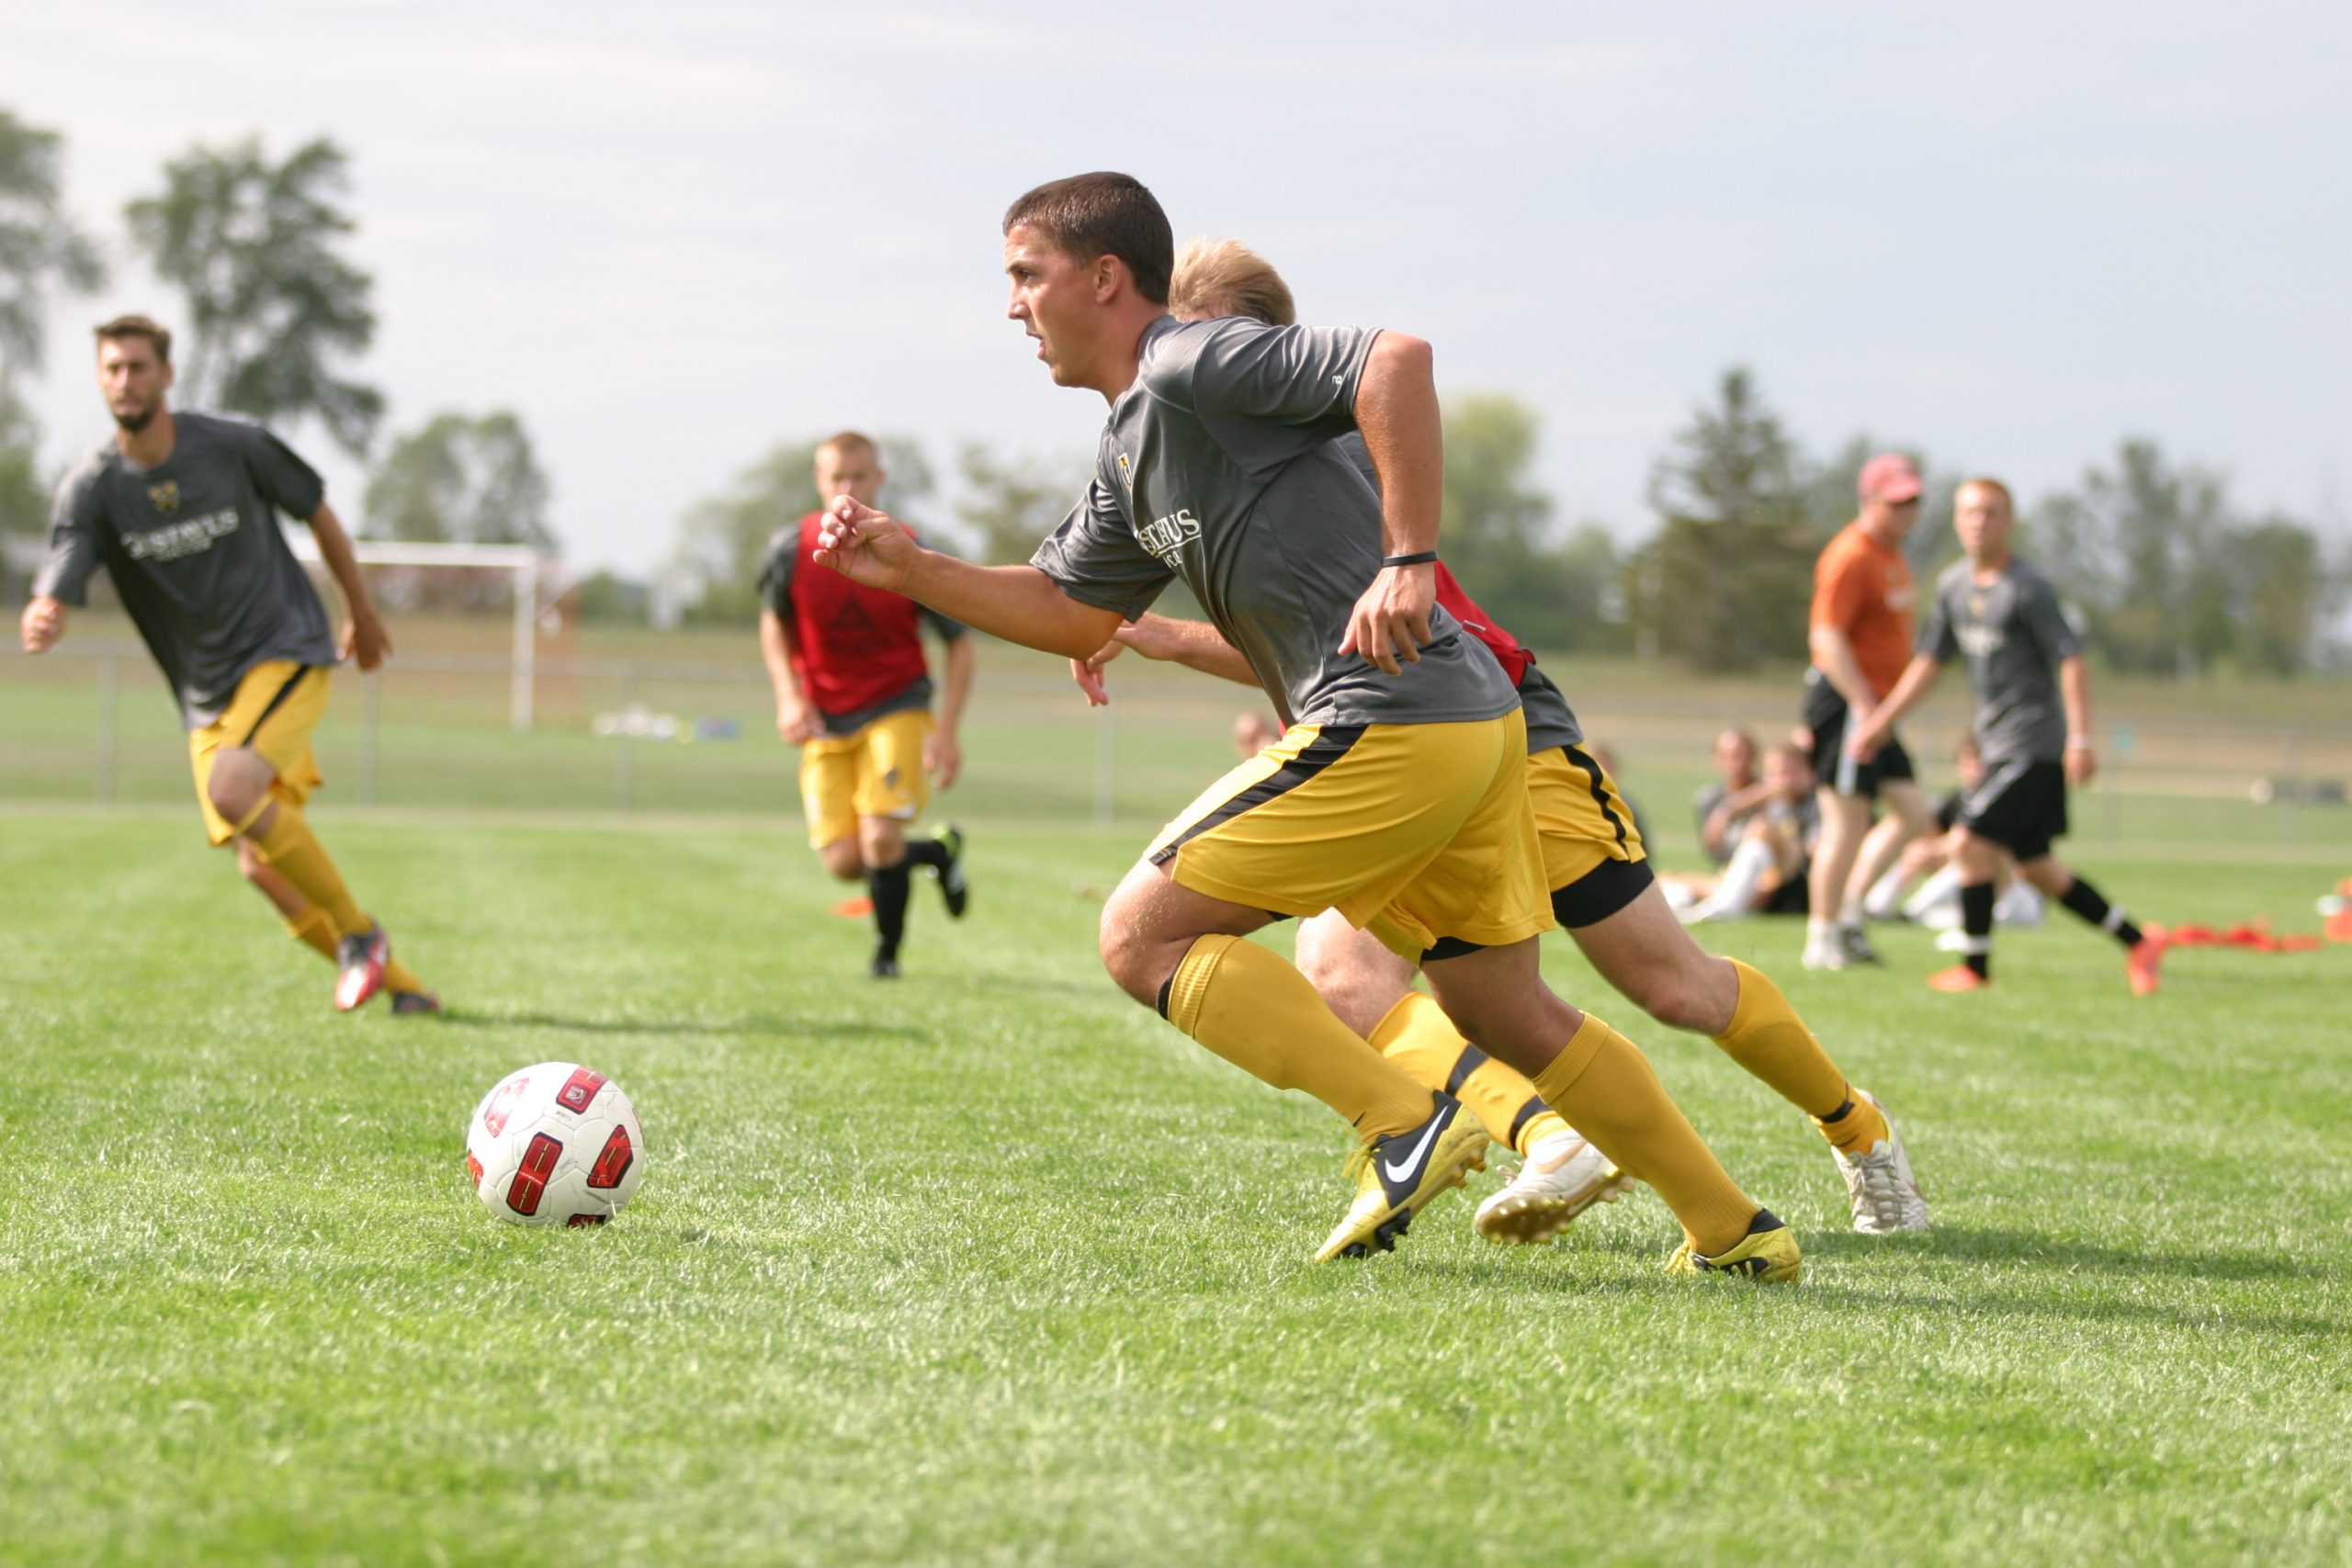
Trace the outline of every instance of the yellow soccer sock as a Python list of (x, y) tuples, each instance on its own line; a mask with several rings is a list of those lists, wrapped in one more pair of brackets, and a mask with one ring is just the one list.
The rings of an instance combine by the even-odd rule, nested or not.
[(395, 957), (387, 961), (383, 987), (387, 994), (393, 995), (415, 992), (425, 992), (428, 988), (416, 975)]
[(1737, 1246), (1760, 1206), (1734, 1182), (1664, 1089), (1643, 1052), (1604, 1022), (1588, 1013), (1575, 1036), (1534, 1080), (1538, 1091), (1622, 1169), (1650, 1185), (1669, 1206), (1698, 1252), (1711, 1256)]
[(1714, 1042), (1739, 1065), (1812, 1117), (1825, 1136), (1838, 1149), (1860, 1153), (1886, 1135), (1886, 1122), (1875, 1106), (1853, 1094), (1846, 1078), (1773, 981), (1760, 972), (1738, 960), (1728, 960), (1738, 976), (1738, 995), (1733, 1020)]
[(1524, 1153), (1530, 1143), (1566, 1125), (1541, 1099), (1527, 1077), (1468, 1043), (1431, 996), (1411, 990), (1395, 1005), (1375, 1028), (1370, 1043), (1418, 1084), (1453, 1095), (1476, 1115), (1493, 1140)]
[(339, 936), (368, 929), (370, 922), (358, 909), (336, 868), (299, 809), (281, 799), (268, 830), (257, 836), (248, 835), (265, 861), (315, 909), (323, 913)]
[(1429, 1120), (1432, 1108), (1430, 1094), (1340, 1021), (1298, 970), (1279, 956), (1238, 936), (1214, 935), (1199, 938), (1184, 955), (1162, 997), (1161, 1010), (1170, 1022), (1205, 1047), (1277, 1089), (1302, 1089), (1339, 1112), (1367, 1140), (1410, 1130)]
[(315, 908), (306, 908), (300, 916), (281, 917), (291, 936), (332, 961), (336, 957), (337, 936), (326, 916)]

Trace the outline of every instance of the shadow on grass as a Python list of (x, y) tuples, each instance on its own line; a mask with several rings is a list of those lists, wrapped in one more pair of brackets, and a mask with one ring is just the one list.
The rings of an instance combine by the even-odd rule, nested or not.
[(836, 1039), (884, 1039), (927, 1044), (933, 1036), (905, 1025), (855, 1021), (786, 1020), (763, 1016), (720, 1021), (687, 1020), (640, 1020), (582, 1018), (535, 1011), (495, 1012), (451, 1009), (440, 1021), (446, 1026), (473, 1028), (545, 1028), (574, 1032), (609, 1034), (690, 1035)]
[(1802, 1238), (1808, 1258), (1865, 1257), (1900, 1247), (1905, 1253), (1964, 1262), (2007, 1262), (2052, 1264), (2065, 1269), (2180, 1276), (2200, 1280), (2319, 1280), (2320, 1273), (2290, 1258), (2269, 1252), (2185, 1252), (2175, 1249), (2154, 1250), (2052, 1238), (2030, 1233), (1938, 1224), (1922, 1235), (1894, 1237), (1872, 1237), (1848, 1231), (1823, 1232)]

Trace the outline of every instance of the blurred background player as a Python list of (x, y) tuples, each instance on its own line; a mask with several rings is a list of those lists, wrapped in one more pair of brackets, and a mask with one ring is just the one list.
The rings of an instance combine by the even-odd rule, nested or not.
[[(1851, 1087), (1769, 977), (1749, 966), (1704, 953), (1678, 925), (1652, 875), (1640, 828), (1599, 747), (1589, 744), (1559, 688), (1536, 667), (1535, 655), (1476, 604), (1441, 561), (1433, 566), (1438, 601), (1500, 667), (1521, 695), (1529, 754), (1528, 777), (1553, 914), (1607, 980), (1661, 1022), (1707, 1034), (1736, 1061), (1812, 1116), (1838, 1159), (1856, 1228), (1868, 1235), (1926, 1228), (1928, 1213), (1900, 1136), (1875, 1099)], [(1623, 1177), (1541, 1097), (1532, 1080), (1468, 1043), (1435, 1001), (1413, 988), (1413, 965), (1331, 910), (1300, 926), (1296, 962), (1339, 1017), (1419, 1081), (1463, 1099), (1495, 1139), (1524, 1156), (1510, 1185), (1480, 1204), (1474, 1223), (1488, 1239), (1521, 1243), (1548, 1239), (1595, 1201), (1614, 1199)], [(1269, 262), (1234, 241), (1193, 241), (1178, 258), (1170, 282), (1170, 311), (1184, 321), (1239, 314), (1280, 327), (1295, 319), (1291, 292)], [(1250, 661), (1213, 626), (1147, 614), (1119, 628), (1115, 641), (1072, 671), (1091, 702), (1106, 701), (1101, 666), (1123, 646), (1246, 684), (1258, 681)], [(1351, 434), (1334, 443), (1377, 489), (1361, 441)], [(1810, 771), (1794, 756), (1798, 795), (1810, 786)]]
[[(121, 316), (96, 328), (98, 388), (117, 424), (115, 437), (70, 472), (58, 491), (48, 558), (36, 576), (19, 630), (27, 652), (42, 653), (62, 637), (69, 605), (85, 604), (87, 579), (102, 565), (175, 696), (188, 737), (196, 791), (212, 844), (234, 844), (240, 871), (275, 906), (291, 934), (337, 964), (335, 1006), (349, 1011), (388, 988), (395, 1013), (438, 1013), (439, 999), (392, 954), (383, 926), (359, 909), (301, 810), (322, 781), (310, 739), (328, 703), (331, 666), (348, 656), (371, 671), (391, 649), (349, 544), (315, 471), (266, 429), (246, 421), (171, 412), (171, 333), (147, 317)], [(325, 609), (279, 530), (277, 513), (307, 522), (350, 613), (339, 642), (331, 634)]]
[(1718, 777), (1694, 793), (1692, 806), (1700, 845), (1714, 866), (1727, 864), (1739, 842), (1736, 829), (1770, 792), (1758, 773), (1758, 750), (1753, 737), (1745, 729), (1734, 727), (1722, 730), (1714, 739), (1712, 756)]
[(1954, 829), (1954, 858), (1960, 869), (1963, 963), (1932, 976), (1928, 984), (1942, 991), (1975, 991), (1989, 983), (1996, 886), (2003, 849), (2015, 856), (2020, 876), (2084, 919), (2114, 936), (2126, 951), (2128, 982), (2136, 996), (2154, 992), (2165, 942), (2160, 928), (2142, 929), (2052, 854), (2052, 841), (2067, 830), (2067, 789), (2088, 784), (2097, 771), (2089, 728), (2087, 670), (2080, 644), (2048, 581), (2012, 551), (2013, 503), (2007, 488), (1996, 479), (1975, 478), (1956, 491), (1953, 524), (1965, 555), (1941, 576), (1917, 654), (1878, 710), (1855, 728), (1848, 745), (1863, 759), (1886, 741), (1897, 718), (1935, 683), (1946, 663), (1964, 657), (1977, 707), (1974, 725), (1985, 775), (1964, 799)]
[[(1973, 733), (1963, 735), (1953, 752), (1957, 786), (1939, 798), (1932, 815), (1937, 831), (1906, 844), (1895, 866), (1875, 884), (1864, 900), (1865, 914), (1872, 920), (1904, 919), (1938, 931), (1957, 931), (1961, 916), (1958, 895), (1962, 875), (1953, 859), (1954, 829), (1967, 795), (1982, 783), (1985, 773)], [(2031, 884), (2016, 875), (2015, 859), (2003, 851), (1995, 914), (1996, 926), (2039, 927), (2042, 922), (2042, 898)], [(1916, 880), (1919, 886), (1905, 898), (1905, 892)]]
[[(1816, 563), (1809, 630), (1812, 666), (1807, 672), (1804, 717), (1817, 782), (1823, 831), (1809, 877), (1810, 915), (1803, 963), (1809, 969), (1836, 970), (1879, 960), (1862, 932), (1862, 897), (1896, 859), (1905, 842), (1926, 831), (1930, 819), (1909, 756), (1892, 731), (1868, 761), (1858, 759), (1844, 742), (1850, 728), (1867, 718), (1902, 673), (1912, 645), (1913, 579), (1901, 547), (1917, 520), (1924, 487), (1909, 458), (1891, 453), (1871, 457), (1860, 473), (1860, 513), (1826, 546)], [(1889, 814), (1873, 828), (1872, 802), (1883, 798)]]
[(1687, 924), (1739, 919), (1751, 914), (1806, 914), (1809, 908), (1808, 868), (1817, 844), (1820, 822), (1814, 773), (1804, 751), (1785, 741), (1770, 748), (1765, 756), (1763, 779), (1725, 827), (1731, 852), (1718, 875), (1664, 877), (1668, 897)]
[[(875, 978), (897, 978), (913, 865), (933, 874), (951, 918), (961, 918), (969, 904), (961, 831), (951, 823), (929, 839), (909, 842), (905, 830), (923, 811), (932, 784), (949, 789), (960, 772), (959, 728), (974, 673), (974, 646), (961, 625), (900, 595), (857, 583), (834, 571), (806, 570), (822, 513), (811, 511), (771, 538), (761, 578), (760, 641), (775, 694), (779, 737), (802, 748), (800, 784), (811, 844), (832, 876), (867, 884), (877, 940), (868, 970)], [(816, 449), (813, 477), (820, 500), (844, 493), (870, 505), (888, 479), (875, 442), (856, 432), (842, 432)], [(945, 690), (936, 723), (930, 711), (933, 690), (919, 630), (927, 622), (945, 648)]]

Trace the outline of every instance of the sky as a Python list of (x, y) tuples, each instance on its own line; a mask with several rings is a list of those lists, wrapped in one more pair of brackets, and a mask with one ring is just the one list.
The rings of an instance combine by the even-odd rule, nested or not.
[[(1238, 236), (1283, 270), (1306, 321), (1398, 328), (1434, 343), (1442, 393), (1510, 392), (1542, 416), (1538, 477), (1565, 520), (1645, 536), (1649, 468), (1727, 367), (1747, 365), (1794, 434), (1820, 453), (1860, 431), (2041, 494), (2140, 434), (2231, 476), (2237, 499), (2352, 533), (2352, 309), (2344, 282), (2351, 249), (2352, 6), (2247, 0), (1938, 4), (1189, 5), (1146, 31), (1138, 9), (964, 5), (207, 0), (205, 5), (0, 0), (0, 106), (65, 136), (67, 206), (113, 255), (107, 288), (52, 303), (48, 367), (32, 389), (48, 460), (59, 465), (107, 436), (83, 333), (117, 310), (181, 310), (126, 249), (119, 212), (187, 146), (260, 134), (275, 155), (327, 134), (353, 157), (354, 259), (375, 276), (379, 334), (357, 368), (389, 395), (388, 434), (446, 412), (519, 412), (554, 482), (553, 523), (572, 570), (654, 570), (684, 513), (777, 443), (851, 425), (919, 437), (943, 472), (963, 441), (1084, 471), (1104, 410), (1094, 394), (1054, 389), (1004, 307), (1000, 217), (1012, 197), (1046, 178), (1122, 168), (1154, 188), (1178, 233)], [(366, 469), (299, 424), (285, 432), (321, 466), (346, 518), (356, 518)]]

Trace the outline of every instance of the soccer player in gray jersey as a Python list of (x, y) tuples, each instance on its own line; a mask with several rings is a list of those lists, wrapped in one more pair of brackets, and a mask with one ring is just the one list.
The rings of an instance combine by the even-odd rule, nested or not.
[[(63, 635), (69, 606), (86, 604), (86, 581), (102, 565), (172, 689), (187, 732), (198, 804), (214, 845), (234, 844), (240, 871), (275, 906), (292, 935), (337, 964), (336, 1006), (349, 1011), (385, 988), (397, 1013), (439, 1012), (439, 1000), (392, 953), (382, 926), (360, 910), (303, 816), (304, 801), (322, 784), (309, 739), (327, 703), (330, 667), (345, 656), (372, 671), (391, 648), (317, 473), (266, 430), (247, 422), (170, 411), (171, 333), (147, 317), (125, 316), (96, 328), (99, 386), (117, 423), (116, 436), (68, 475), (58, 493), (48, 558), (36, 576), (19, 631), (27, 652), (43, 653)], [(279, 512), (309, 523), (350, 610), (339, 646), (319, 599), (277, 524)]]
[[(1166, 829), (1106, 903), (1100, 939), (1105, 964), (1125, 991), (1265, 1083), (1313, 1092), (1357, 1128), (1356, 1197), (1317, 1257), (1356, 1255), (1390, 1245), (1419, 1208), (1482, 1164), (1487, 1134), (1452, 1097), (1419, 1085), (1336, 1017), (1295, 967), (1244, 937), (1276, 918), (1338, 909), (1427, 968), (1440, 1001), (1466, 1036), (1521, 1071), (1619, 1167), (1657, 1189), (1685, 1227), (1674, 1271), (1793, 1280), (1802, 1260), (1788, 1229), (1730, 1180), (1630, 1041), (1553, 996), (1539, 976), (1535, 937), (1552, 924), (1527, 789), (1524, 725), (1510, 681), (1433, 601), (1442, 442), (1429, 345), (1395, 333), (1272, 327), (1240, 319), (1182, 325), (1165, 313), (1173, 245), (1159, 205), (1131, 177), (1102, 173), (1041, 186), (1014, 202), (1003, 223), (1011, 305), (1057, 384), (1098, 391), (1111, 406), (1093, 484), (1027, 567), (980, 568), (918, 547), (892, 520), (843, 496), (829, 511), (817, 560), (1011, 640), (1077, 659), (1091, 655), (1180, 575), (1252, 666), (1289, 728), (1282, 742), (1218, 781)], [(1331, 443), (1356, 428), (1383, 482), (1377, 494)]]
[(1989, 984), (1991, 940), (2001, 849), (2014, 855), (2020, 874), (2045, 895), (2117, 939), (2127, 951), (2127, 979), (2135, 995), (2154, 993), (2165, 944), (2161, 927), (2141, 927), (2054, 856), (2052, 843), (2068, 829), (2066, 790), (2089, 783), (2097, 770), (2090, 735), (2087, 672), (2080, 644), (2049, 583), (2010, 548), (2015, 517), (2010, 491), (1996, 479), (1971, 479), (1955, 492), (1954, 526), (1966, 556), (1942, 574), (1913, 660), (1885, 700), (1849, 739), (1857, 758), (1867, 761), (1898, 718), (1935, 683), (1946, 663), (1964, 657), (1977, 707), (1974, 728), (1984, 764), (1984, 779), (1964, 797), (1955, 826), (1954, 858), (1960, 869), (1964, 963), (1931, 976), (1928, 984), (1946, 992), (1979, 990)]
[[(1702, 952), (1677, 919), (1653, 876), (1641, 837), (1608, 771), (1589, 750), (1569, 703), (1528, 650), (1439, 568), (1438, 597), (1516, 683), (1525, 719), (1532, 794), (1552, 913), (1606, 980), (1660, 1022), (1708, 1035), (1733, 1059), (1809, 1115), (1829, 1145), (1848, 1190), (1854, 1228), (1867, 1235), (1926, 1229), (1928, 1211), (1900, 1134), (1874, 1097), (1851, 1086), (1774, 983), (1757, 968)], [(1296, 963), (1340, 1018), (1424, 1084), (1455, 1094), (1476, 1112), (1496, 1141), (1518, 1149), (1524, 1162), (1510, 1185), (1479, 1205), (1475, 1225), (1487, 1238), (1510, 1244), (1547, 1240), (1594, 1202), (1612, 1199), (1623, 1178), (1569, 1127), (1544, 1120), (1549, 1111), (1527, 1079), (1469, 1044), (1439, 1008), (1412, 987), (1412, 966), (1333, 910), (1301, 926)], [(1170, 308), (1182, 321), (1240, 315), (1284, 327), (1295, 322), (1290, 289), (1269, 263), (1236, 242), (1193, 242), (1177, 259)], [(1091, 701), (1106, 701), (1101, 662), (1120, 644), (1243, 683), (1257, 683), (1254, 669), (1212, 626), (1149, 615), (1118, 628), (1116, 643), (1072, 671)], [(1336, 444), (1377, 489), (1362, 441), (1351, 432)]]

